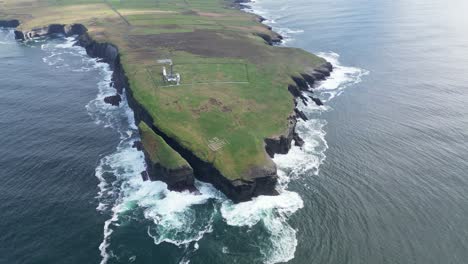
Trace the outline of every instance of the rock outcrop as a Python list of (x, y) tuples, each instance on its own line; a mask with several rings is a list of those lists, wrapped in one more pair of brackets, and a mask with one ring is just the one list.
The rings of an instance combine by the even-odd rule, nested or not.
[(283, 38), (282, 36), (272, 31), (269, 32), (272, 34), (261, 33), (257, 33), (256, 35), (262, 38), (267, 44), (272, 45), (278, 44), (282, 42)]
[(181, 191), (188, 190), (192, 191), (196, 190), (194, 186), (194, 182), (193, 169), (189, 166), (184, 166), (173, 169), (168, 168), (159, 163), (152, 162), (148, 157), (148, 153), (145, 153), (145, 161), (147, 165), (147, 178), (152, 181), (161, 181), (165, 182), (170, 190), (177, 191)]
[(4, 20), (0, 21), (0, 27), (11, 28), (15, 28), (19, 26), (20, 24), (19, 20), (18, 20), (12, 19), (14, 20)]
[(120, 95), (118, 94), (117, 94), (113, 96), (109, 96), (104, 98), (104, 102), (105, 102), (114, 106), (118, 106), (120, 104), (121, 100), (122, 100)]
[(146, 178), (153, 181), (157, 181), (157, 180), (165, 182), (170, 190), (195, 190), (194, 183), (194, 174), (192, 168), (184, 158), (172, 148), (144, 122), (139, 123), (139, 129), (142, 140), (142, 145), (146, 163)]
[[(301, 146), (305, 143), (296, 132), (296, 126), (298, 118), (305, 120), (307, 120), (305, 114), (296, 107), (293, 114), (292, 113), (288, 119), (288, 129), (283, 134), (265, 139), (265, 148), (270, 157), (274, 157), (275, 154), (287, 154), (291, 147), (293, 139), (296, 145)], [(298, 76), (291, 77), (295, 84), (296, 85), (289, 85), (288, 89), (295, 98), (295, 100), (300, 99), (307, 105), (308, 98), (302, 94), (306, 91), (311, 92), (316, 82), (324, 80), (329, 76), (333, 69), (332, 63), (327, 62), (317, 68), (309, 71)], [(318, 105), (324, 105), (319, 98), (311, 97), (311, 100)]]

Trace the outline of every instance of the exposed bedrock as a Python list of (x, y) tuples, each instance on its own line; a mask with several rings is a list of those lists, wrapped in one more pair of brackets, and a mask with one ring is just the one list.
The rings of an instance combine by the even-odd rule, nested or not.
[(132, 147), (137, 149), (137, 150), (141, 151), (143, 150), (143, 146), (141, 141), (135, 141), (132, 146)]
[(54, 34), (67, 35), (65, 27), (65, 25), (61, 24), (50, 24), (49, 26), (40, 28), (35, 28), (30, 31), (23, 31), (15, 30), (15, 38), (21, 40), (25, 40), (37, 37), (52, 35)]
[(272, 31), (271, 30), (271, 34), (261, 33), (256, 33), (256, 35), (262, 38), (267, 44), (271, 45), (280, 44), (283, 39), (284, 38), (280, 35)]
[(109, 96), (104, 98), (104, 102), (105, 102), (114, 106), (119, 106), (119, 105), (121, 101), (122, 100), (120, 95), (118, 94), (117, 94), (113, 96)]
[[(202, 160), (189, 150), (155, 126), (152, 118), (148, 111), (134, 98), (133, 93), (120, 61), (118, 48), (110, 43), (99, 43), (93, 40), (87, 33), (87, 29), (83, 25), (77, 24), (68, 26), (57, 24), (53, 24), (47, 27), (35, 29), (29, 32), (14, 31), (17, 39), (24, 40), (29, 38), (54, 34), (63, 34), (67, 36), (78, 35), (77, 44), (85, 48), (89, 56), (96, 58), (101, 58), (104, 62), (108, 63), (113, 71), (112, 82), (119, 95), (125, 91), (129, 106), (133, 109), (136, 123), (143, 121), (158, 135), (163, 138), (166, 143), (183, 157), (193, 169), (194, 176), (199, 180), (211, 183), (229, 198), (236, 202), (247, 201), (258, 195), (277, 195), (276, 186), (278, 178), (276, 164), (268, 157), (267, 163), (262, 166), (250, 168), (245, 178), (250, 180), (230, 180), (223, 176), (221, 172), (215, 168), (212, 163)], [(266, 155), (272, 157), (277, 153), (286, 154), (291, 147), (292, 139), (298, 145), (302, 145), (303, 141), (295, 132), (297, 118), (306, 118), (295, 110), (288, 119), (289, 125), (283, 134), (265, 139)], [(293, 78), (295, 85), (290, 85), (288, 89), (295, 98), (307, 99), (302, 95), (302, 91), (308, 90), (315, 82), (326, 78), (332, 70), (331, 64), (327, 63), (316, 69)], [(185, 187), (181, 180), (189, 171), (182, 169), (176, 172), (170, 171), (157, 165), (147, 162), (148, 174), (143, 173), (143, 178), (163, 180), (172, 185), (172, 189), (191, 189), (194, 183), (186, 181)], [(175, 177), (163, 177), (164, 173)], [(145, 154), (146, 160), (149, 155)], [(175, 180), (176, 184), (171, 181)]]
[[(47, 36), (56, 34), (69, 36), (78, 35), (82, 35), (88, 30), (83, 25), (79, 24), (73, 24), (68, 26), (63, 24), (50, 24), (49, 26), (40, 28), (35, 28), (29, 31), (14, 30), (16, 40), (27, 40), (36, 37)], [(14, 26), (16, 27), (20, 24), (18, 20), (18, 25)], [(16, 19), (11, 21), (17, 21)], [(0, 21), (1, 26), (2, 21)]]
[[(159, 154), (160, 149), (156, 149), (152, 147), (148, 147), (148, 151), (144, 148), (144, 144), (142, 144), (141, 149), (144, 153), (146, 166), (146, 170), (143, 174), (144, 180), (159, 181), (165, 182), (170, 190), (182, 191), (185, 190), (195, 191), (194, 182), (194, 173), (192, 167), (168, 146), (162, 146), (166, 144), (159, 140), (163, 140), (145, 125), (144, 132), (141, 127), (139, 127), (143, 142), (145, 142), (150, 146), (156, 144), (163, 149), (167, 150), (168, 156), (177, 157), (177, 161), (172, 164), (165, 160), (166, 156), (161, 157)], [(152, 150), (152, 153), (148, 152)]]
[(318, 98), (314, 97), (310, 97), (312, 101), (313, 101), (317, 104), (315, 105), (322, 106), (324, 105), (322, 101)]
[(308, 119), (306, 115), (300, 110), (296, 108), (295, 107), (295, 111), (294, 109), (297, 118), (299, 118), (303, 120), (303, 121), (307, 121)]
[(193, 169), (189, 166), (184, 166), (173, 169), (168, 168), (163, 166), (159, 163), (155, 163), (151, 161), (148, 157), (149, 155), (143, 150), (145, 154), (145, 161), (147, 165), (147, 175), (149, 180), (154, 181), (161, 181), (165, 182), (170, 190), (182, 191), (185, 190), (195, 190), (194, 185)]
[(275, 154), (287, 154), (291, 146), (296, 125), (297, 122), (295, 114), (292, 114), (288, 119), (288, 127), (286, 131), (282, 134), (274, 137), (266, 138), (265, 141), (265, 146), (267, 153), (271, 156), (269, 157), (274, 157)]

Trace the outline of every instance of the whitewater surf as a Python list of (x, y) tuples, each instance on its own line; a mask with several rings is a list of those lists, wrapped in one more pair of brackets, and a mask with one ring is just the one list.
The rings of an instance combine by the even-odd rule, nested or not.
[[(288, 155), (276, 155), (274, 159), (278, 166), (279, 183), (277, 188), (280, 195), (272, 197), (262, 195), (246, 203), (234, 204), (210, 184), (200, 182), (196, 183), (200, 196), (189, 192), (175, 192), (168, 190), (166, 183), (142, 181), (141, 172), (145, 170), (144, 154), (132, 146), (140, 139), (132, 111), (128, 106), (125, 95), (120, 106), (113, 106), (105, 103), (103, 98), (116, 94), (111, 82), (112, 72), (108, 64), (88, 57), (84, 48), (74, 45), (76, 41), (73, 37), (54, 42), (44, 42), (40, 47), (50, 55), (44, 57), (43, 61), (51, 67), (70, 67), (74, 71), (97, 71), (102, 78), (96, 85), (98, 93), (85, 107), (91, 117), (97, 125), (113, 129), (120, 135), (120, 141), (114, 152), (102, 157), (94, 173), (99, 181), (96, 197), (98, 204), (96, 210), (108, 217), (103, 226), (103, 238), (99, 248), (102, 259), (101, 264), (107, 263), (113, 259), (120, 259), (124, 257), (132, 262), (138, 257), (131, 254), (123, 256), (113, 248), (114, 236), (115, 232), (133, 223), (146, 225), (146, 235), (152, 239), (154, 244), (169, 243), (183, 249), (184, 253), (180, 263), (189, 263), (191, 254), (201, 248), (199, 243), (208, 233), (223, 231), (214, 229), (224, 225), (261, 232), (267, 240), (257, 244), (258, 250), (258, 258), (265, 263), (274, 263), (285, 262), (294, 258), (295, 249), (297, 245), (296, 230), (289, 222), (290, 217), (305, 205), (300, 194), (288, 190), (288, 183), (308, 172), (318, 175), (320, 165), (326, 157), (327, 144), (326, 139), (326, 120), (319, 118), (322, 112), (332, 110), (326, 103), (338, 95), (347, 87), (360, 81), (367, 72), (357, 68), (342, 66), (336, 53), (319, 54), (335, 66), (331, 77), (314, 87), (314, 95), (320, 97), (326, 104), (322, 107), (311, 103), (298, 106), (308, 117), (309, 121), (299, 121), (297, 130), (305, 142), (303, 147), (293, 147)], [(81, 65), (70, 65), (61, 57), (62, 53), (81, 57)], [(221, 250), (228, 255), (236, 250), (224, 245)], [(142, 223), (141, 216), (146, 220)]]

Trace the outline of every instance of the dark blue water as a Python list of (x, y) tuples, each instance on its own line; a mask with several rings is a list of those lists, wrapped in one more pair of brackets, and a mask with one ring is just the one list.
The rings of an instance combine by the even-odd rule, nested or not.
[[(397, 1), (284, 1), (261, 0), (254, 6), (275, 21), (271, 26), (290, 28), (282, 31), (293, 38), (288, 44), (315, 52), (332, 51), (339, 53), (341, 64), (368, 69), (370, 73), (362, 82), (351, 87), (328, 103), (334, 109), (321, 115), (328, 123), (325, 129), (329, 148), (318, 176), (311, 179), (296, 181), (294, 185), (305, 201), (305, 207), (292, 218), (299, 230), (296, 257), (291, 263), (466, 263), (468, 256), (468, 110), (468, 20), (465, 12), (468, 8), (467, 1), (421, 1), (417, 0)], [(311, 187), (308, 192), (301, 184)]]
[(73, 39), (38, 40), (24, 45), (15, 43), (8, 31), (0, 32), (0, 213), (0, 263), (189, 263), (375, 263), (465, 263), (468, 256), (468, 110), (468, 21), (465, 14), (468, 4), (461, 0), (353, 1), (294, 0), (290, 1), (260, 0), (252, 8), (269, 19), (268, 23), (287, 37), (285, 45), (300, 47), (319, 54), (334, 64), (335, 70), (331, 78), (317, 87), (315, 92), (326, 102), (324, 107), (300, 106), (312, 120), (298, 124), (300, 133), (307, 142), (303, 149), (295, 148), (288, 155), (276, 157), (281, 181), (279, 197), (261, 197), (249, 203), (233, 205), (209, 185), (198, 183), (202, 196), (170, 192), (162, 182), (144, 183), (138, 174), (144, 169), (142, 154), (130, 146), (138, 138), (129, 106), (113, 107), (103, 104), (103, 97), (114, 92), (109, 85), (110, 71), (106, 65), (87, 58), (81, 49), (72, 47)]
[[(96, 164), (99, 160), (99, 156), (114, 149), (119, 139), (113, 131), (97, 126), (86, 112), (85, 105), (96, 96), (96, 84), (102, 77), (94, 72), (72, 72), (74, 65), (67, 67), (50, 66), (42, 61), (49, 53), (41, 49), (41, 43), (31, 44), (27, 46), (19, 45), (12, 40), (11, 32), (0, 30), (0, 106), (1, 110), (0, 121), (0, 210), (1, 214), (0, 229), (0, 263), (95, 263), (99, 261), (98, 247), (101, 239), (103, 217), (94, 209), (96, 206), (97, 180), (94, 176)], [(63, 54), (63, 58), (72, 63), (78, 61), (72, 56)]]

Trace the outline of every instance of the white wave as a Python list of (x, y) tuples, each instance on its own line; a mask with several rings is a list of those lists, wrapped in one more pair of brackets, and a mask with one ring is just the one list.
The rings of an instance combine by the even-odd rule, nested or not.
[(1, 35), (0, 42), (1, 45), (12, 45), (16, 44), (15, 40), (14, 31), (13, 29), (8, 29), (0, 28)]
[(323, 99), (324, 102), (326, 102), (341, 94), (342, 91), (351, 85), (357, 84), (362, 81), (362, 77), (369, 74), (369, 71), (356, 67), (344, 66), (340, 63), (339, 59), (340, 55), (334, 52), (321, 52), (317, 54), (317, 55), (325, 59), (332, 64), (334, 68), (332, 73), (330, 77), (325, 81), (319, 83), (315, 89), (316, 90), (321, 92), (322, 96), (327, 95)]
[[(269, 239), (269, 243), (263, 244), (260, 248), (260, 253), (262, 254), (264, 263), (273, 263), (286, 262), (294, 258), (295, 251), (297, 244), (296, 231), (288, 222), (289, 217), (304, 206), (303, 201), (299, 195), (295, 192), (288, 191), (287, 189), (290, 179), (289, 175), (281, 169), (281, 164), (277, 164), (279, 165), (278, 175), (279, 179), (277, 189), (280, 194), (277, 196), (259, 196), (250, 201), (237, 204), (233, 204), (229, 199), (223, 202), (221, 208), (221, 213), (228, 225), (235, 226), (247, 226), (251, 228), (261, 222), (270, 234)], [(223, 253), (229, 252), (227, 247), (223, 247)]]
[(147, 219), (151, 219), (155, 225), (148, 227), (148, 233), (153, 239), (155, 244), (166, 242), (179, 246), (198, 241), (202, 238), (204, 234), (212, 231), (212, 225), (215, 212), (211, 207), (208, 211), (194, 205), (204, 205), (210, 199), (217, 197), (216, 191), (212, 186), (208, 187), (206, 183), (196, 183), (200, 190), (199, 195), (188, 192), (176, 192), (167, 190), (167, 186), (160, 182), (150, 184), (162, 184), (159, 189), (154, 187), (146, 192), (136, 192), (135, 195), (141, 196), (138, 200), (139, 207), (145, 208), (143, 213)]
[(15, 34), (13, 29), (0, 28), (0, 44), (3, 45), (11, 45), (16, 44), (15, 38)]
[(226, 200), (221, 208), (222, 215), (230, 226), (247, 226), (252, 227), (260, 221), (275, 213), (272, 211), (285, 212), (289, 214), (294, 212), (303, 205), (298, 194), (294, 192), (286, 191), (277, 196), (260, 196), (255, 198), (251, 201), (235, 204), (230, 200)]
[(100, 253), (102, 260), (101, 258), (100, 264), (106, 264), (111, 256), (112, 256), (112, 253), (108, 253), (108, 248), (110, 245), (110, 237), (113, 232), (113, 231), (110, 226), (114, 222), (118, 220), (118, 214), (114, 209), (116, 209), (117, 208), (113, 208), (113, 210), (112, 217), (104, 222), (103, 233), (103, 240), (99, 246)]
[(280, 35), (284, 35), (297, 34), (304, 33), (305, 31), (301, 29), (298, 29), (296, 30), (284, 27), (278, 29), (278, 33), (282, 34)]
[[(104, 102), (104, 98), (115, 95), (116, 91), (110, 84), (112, 80), (112, 72), (108, 64), (95, 61), (94, 68), (98, 70), (102, 80), (97, 83), (98, 93), (95, 99), (91, 100), (86, 106), (88, 113), (94, 120), (96, 124), (102, 124), (106, 127), (115, 127), (116, 125), (125, 126), (121, 121), (123, 117), (127, 116), (125, 108), (129, 108), (128, 107), (125, 100), (119, 107), (113, 106)], [(117, 131), (120, 133), (126, 129), (123, 128)]]
[(76, 36), (73, 36), (65, 38), (65, 42), (60, 44), (55, 45), (55, 48), (62, 49), (70, 49), (75, 47), (77, 49), (82, 49), (81, 47), (75, 46), (74, 46), (77, 41), (76, 38)]
[[(251, 228), (261, 222), (269, 232), (269, 243), (260, 247), (260, 252), (263, 256), (264, 263), (271, 263), (286, 262), (294, 258), (295, 251), (297, 244), (296, 231), (288, 222), (288, 218), (299, 209), (303, 207), (303, 201), (297, 193), (289, 191), (285, 189), (289, 180), (284, 172), (279, 171), (280, 183), (280, 195), (276, 196), (260, 196), (255, 198), (251, 201), (235, 204), (228, 200), (222, 203), (221, 212), (228, 225), (235, 226), (247, 226)], [(223, 247), (223, 253), (227, 253), (229, 248)]]
[(293, 146), (287, 155), (275, 155), (275, 161), (279, 167), (293, 177), (306, 174), (311, 174), (318, 175), (320, 166), (326, 158), (325, 151), (329, 148), (325, 139), (326, 134), (325, 127), (327, 123), (322, 119), (311, 119), (307, 121), (299, 121), (297, 125), (297, 131), (301, 137), (305, 141), (302, 147)]
[[(293, 177), (300, 175), (318, 175), (320, 166), (326, 158), (325, 154), (328, 147), (325, 128), (327, 124), (326, 120), (320, 118), (321, 113), (333, 110), (326, 103), (342, 93), (348, 87), (362, 81), (362, 76), (369, 74), (369, 71), (355, 67), (343, 66), (339, 60), (339, 54), (332, 52), (325, 53), (323, 52), (318, 54), (332, 64), (334, 68), (330, 76), (325, 80), (317, 84), (313, 90), (314, 92), (313, 96), (319, 97), (325, 105), (323, 106), (318, 106), (314, 103), (310, 102), (306, 105), (301, 101), (298, 105), (299, 110), (305, 113), (309, 120), (305, 121), (299, 120), (297, 124), (297, 131), (301, 137), (305, 142), (302, 147), (293, 146), (288, 155), (275, 155), (275, 161), (279, 167)], [(307, 97), (310, 93), (306, 92), (303, 94)]]
[(62, 53), (52, 52), (52, 54), (48, 56), (42, 58), (43, 62), (49, 65), (49, 66), (53, 66), (59, 63), (63, 63), (64, 61), (64, 60), (60, 55), (64, 54)]

